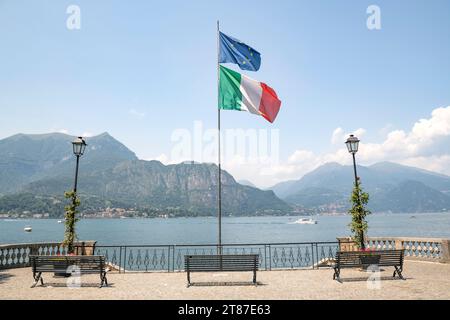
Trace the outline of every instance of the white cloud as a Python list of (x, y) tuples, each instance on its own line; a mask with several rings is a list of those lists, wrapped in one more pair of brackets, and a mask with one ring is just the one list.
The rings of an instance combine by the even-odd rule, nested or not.
[[(94, 134), (90, 132), (85, 132), (80, 136), (87, 138), (87, 137), (91, 137), (95, 135)], [(66, 134), (70, 134), (69, 130), (65, 129), (60, 129), (55, 132)]]
[(94, 134), (90, 132), (84, 132), (81, 136), (85, 138), (88, 138), (94, 136)]
[(137, 110), (133, 108), (129, 109), (129, 114), (137, 118), (141, 119), (145, 117), (146, 115), (146, 113), (142, 112), (140, 112)]
[[(430, 118), (421, 119), (414, 123), (409, 131), (393, 130), (387, 133), (384, 141), (377, 143), (367, 142), (362, 139), (357, 156), (358, 163), (368, 165), (382, 161), (390, 161), (421, 168), (445, 174), (450, 175), (450, 107), (438, 108), (432, 111)], [(326, 162), (336, 162), (342, 164), (351, 164), (351, 158), (343, 143), (349, 135), (339, 126), (331, 134), (331, 145), (339, 145), (343, 146), (332, 152), (321, 154), (316, 154), (308, 150), (296, 150), (285, 160), (273, 165), (251, 167), (244, 164), (237, 166), (230, 166), (226, 163), (224, 168), (228, 170), (238, 179), (247, 179), (262, 187), (270, 186), (278, 182), (291, 179), (297, 179)], [(362, 127), (352, 132), (359, 138), (363, 137), (366, 132)]]
[(331, 141), (332, 144), (337, 144), (337, 143), (345, 141), (343, 138), (344, 135), (343, 130), (341, 127), (339, 127), (335, 129), (332, 134)]
[(366, 130), (362, 128), (360, 128), (350, 133), (350, 132), (345, 133), (343, 129), (340, 126), (333, 131), (331, 139), (331, 143), (334, 145), (339, 145), (344, 143), (349, 136), (351, 134), (353, 134), (359, 138), (363, 137), (366, 132)]
[(162, 154), (160, 155), (153, 160), (155, 160), (159, 161), (165, 164), (169, 164), (169, 159), (167, 155), (166, 154)]
[(288, 159), (288, 163), (299, 163), (307, 161), (311, 161), (314, 157), (314, 153), (310, 151), (306, 150), (296, 150)]
[(392, 131), (394, 127), (393, 124), (389, 123), (387, 124), (382, 128), (378, 131), (378, 133), (382, 138), (386, 137), (388, 133)]
[(445, 174), (450, 176), (450, 155), (444, 155), (440, 156), (418, 157), (407, 158), (403, 160), (397, 161), (400, 163), (406, 165), (422, 168), (428, 170)]
[[(438, 108), (432, 111), (430, 118), (419, 120), (412, 125), (410, 131), (398, 130), (386, 131), (383, 140), (379, 142), (372, 142), (366, 141), (362, 138), (357, 156), (358, 164), (367, 165), (382, 161), (390, 161), (421, 168), (445, 174), (450, 175), (450, 106), (445, 108)], [(228, 171), (238, 180), (245, 179), (251, 181), (260, 187), (269, 187), (284, 180), (298, 179), (312, 170), (328, 162), (336, 162), (342, 164), (351, 164), (352, 160), (344, 144), (350, 132), (338, 126), (331, 134), (330, 152), (317, 154), (310, 150), (300, 149), (295, 151), (285, 159), (279, 159), (271, 162), (264, 159), (245, 157), (237, 155), (222, 160), (223, 168)], [(197, 159), (171, 159), (164, 153), (155, 158), (165, 164), (178, 163), (184, 160), (199, 160)], [(358, 138), (364, 137), (367, 130), (360, 128), (350, 133), (355, 134)], [(215, 157), (212, 161), (216, 161)]]
[(161, 162), (162, 163), (166, 165), (171, 164), (172, 164), (169, 159), (169, 157), (165, 154), (163, 153), (156, 157), (153, 157), (145, 158), (142, 160), (149, 161), (156, 160)]

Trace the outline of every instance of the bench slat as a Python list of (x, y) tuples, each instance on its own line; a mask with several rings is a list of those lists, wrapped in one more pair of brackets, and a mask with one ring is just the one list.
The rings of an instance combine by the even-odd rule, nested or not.
[(386, 267), (390, 266), (395, 268), (394, 277), (396, 273), (403, 279), (401, 274), (403, 266), (404, 256), (404, 250), (400, 249), (400, 250), (394, 249), (396, 250), (377, 250), (368, 252), (360, 251), (341, 251), (337, 252), (335, 258), (336, 262), (334, 267), (335, 271), (333, 278), (337, 277), (339, 280), (340, 269), (344, 268), (348, 268), (367, 267), (370, 265), (374, 265)]
[[(35, 281), (32, 287), (35, 287), (40, 280), (42, 286), (43, 284), (42, 273), (70, 273), (73, 275), (74, 273), (85, 274), (99, 274), (101, 282), (100, 289), (104, 284), (108, 285), (106, 274), (107, 272), (105, 258), (104, 256), (48, 256), (30, 255), (29, 257), (33, 273), (33, 277)], [(70, 271), (71, 266), (76, 267)]]
[(185, 255), (185, 269), (187, 273), (188, 281), (188, 288), (190, 284), (190, 272), (234, 272), (253, 271), (253, 282), (256, 286), (256, 272), (259, 268), (259, 255), (255, 254), (247, 254), (239, 255), (233, 254), (235, 255)]

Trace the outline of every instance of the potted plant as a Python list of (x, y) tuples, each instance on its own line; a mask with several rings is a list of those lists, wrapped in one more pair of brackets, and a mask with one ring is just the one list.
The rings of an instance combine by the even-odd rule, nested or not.
[[(68, 256), (73, 256), (76, 254), (68, 254), (64, 255), (58, 254), (56, 255), (60, 258), (55, 258), (56, 261), (60, 260), (62, 265), (65, 265), (63, 266), (67, 267), (65, 263), (65, 257)], [(73, 274), (66, 272), (54, 272), (54, 276), (57, 277), (69, 277)]]
[(378, 265), (380, 261), (380, 255), (376, 253), (376, 250), (368, 248), (360, 249), (360, 251), (364, 252), (366, 254), (360, 255), (361, 264), (365, 267), (363, 268), (366, 269), (371, 265)]
[(354, 186), (350, 201), (351, 201), (352, 205), (351, 210), (350, 208), (349, 213), (352, 217), (352, 221), (349, 226), (351, 231), (353, 234), (352, 239), (359, 250), (365, 249), (365, 238), (364, 236), (368, 228), (368, 224), (365, 217), (371, 213), (366, 207), (369, 200), (369, 193), (363, 192), (358, 177)]
[[(74, 191), (64, 193), (66, 198), (71, 200), (69, 205), (65, 206), (65, 236), (62, 245), (67, 248), (67, 255), (71, 256), (75, 255), (75, 251), (74, 242), (77, 238), (75, 230), (75, 225), (78, 220), (76, 216), (78, 212), (77, 209), (80, 204), (80, 200), (77, 195), (75, 191)], [(55, 272), (54, 275), (58, 277), (69, 277), (72, 275), (69, 273), (60, 273)], [(60, 261), (64, 261), (63, 255)]]
[(80, 200), (75, 191), (67, 192), (64, 194), (66, 198), (71, 200), (70, 204), (65, 207), (65, 237), (63, 243), (63, 245), (67, 247), (68, 254), (74, 254), (74, 242), (77, 238), (75, 229), (75, 225), (78, 220), (76, 216), (78, 212), (77, 208), (80, 206)]

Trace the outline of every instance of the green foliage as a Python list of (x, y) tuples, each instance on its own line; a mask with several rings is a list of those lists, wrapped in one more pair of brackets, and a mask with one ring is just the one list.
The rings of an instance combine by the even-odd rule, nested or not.
[(358, 247), (361, 249), (364, 249), (364, 235), (368, 229), (368, 224), (365, 217), (371, 213), (366, 207), (368, 203), (369, 199), (369, 194), (362, 191), (360, 183), (355, 183), (351, 197), (350, 201), (352, 205), (351, 209), (349, 211), (352, 217), (352, 221), (349, 225), (350, 229), (353, 234), (353, 239)]
[[(96, 205), (94, 197), (100, 200), (108, 200), (117, 204), (109, 207), (122, 208), (147, 208), (170, 211), (175, 208), (196, 215), (215, 215), (217, 211), (217, 166), (206, 164), (182, 164), (166, 166), (156, 161), (129, 161), (118, 164), (114, 169), (97, 170), (93, 172), (88, 172), (84, 169), (88, 165), (83, 163), (83, 169), (80, 175), (80, 185), (82, 205), (79, 209), (81, 213), (90, 213), (89, 207), (96, 208), (108, 208), (104, 206)], [(268, 214), (286, 214), (292, 211), (291, 207), (281, 200), (271, 191), (264, 191), (254, 188), (237, 184), (233, 178), (227, 173), (223, 172), (222, 204), (224, 214), (229, 213), (236, 215), (254, 215), (264, 211)], [(55, 195), (71, 184), (71, 178), (60, 178), (36, 181), (24, 189), (32, 194)], [(83, 195), (87, 195), (89, 203)], [(0, 197), (0, 212), (2, 207)]]
[[(22, 194), (6, 195), (0, 198), (0, 213), (8, 213), (22, 215), (25, 217), (30, 217), (34, 214), (48, 214), (48, 217), (53, 218), (59, 218), (64, 209), (61, 197), (51, 196), (42, 196), (29, 193), (20, 193)], [(25, 215), (24, 212), (28, 212)]]
[(75, 225), (78, 220), (76, 216), (78, 212), (77, 208), (80, 206), (80, 200), (75, 191), (65, 192), (65, 198), (71, 200), (71, 203), (65, 207), (65, 235), (63, 245), (67, 246), (69, 254), (74, 252), (74, 248), (73, 245), (76, 240), (76, 236)]

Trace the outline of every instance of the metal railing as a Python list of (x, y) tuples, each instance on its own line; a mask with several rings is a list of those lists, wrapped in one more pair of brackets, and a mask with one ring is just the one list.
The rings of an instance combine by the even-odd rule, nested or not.
[[(97, 246), (95, 241), (78, 242), (75, 246), (75, 254), (93, 255), (104, 255), (111, 269), (120, 273), (129, 272), (174, 272), (184, 270), (184, 255), (207, 254), (216, 254), (220, 252), (218, 246), (213, 244), (197, 245), (108, 245)], [(310, 269), (317, 269), (323, 267), (329, 267), (333, 260), (337, 251), (358, 250), (348, 238), (340, 238), (335, 242), (268, 243), (247, 244), (222, 244), (222, 254), (259, 254), (259, 266), (261, 270)], [(370, 237), (366, 239), (367, 247), (373, 249), (405, 249), (405, 258), (410, 259), (450, 263), (450, 240), (437, 238), (374, 237)], [(0, 269), (10, 269), (30, 266), (29, 254), (45, 255), (66, 255), (68, 250), (59, 243), (35, 243), (33, 244), (20, 244), (0, 245)]]
[[(29, 255), (63, 255), (67, 254), (67, 248), (60, 243), (52, 242), (48, 242), (44, 243), (33, 243), (0, 245), (0, 269), (6, 269), (26, 267), (30, 267), (30, 262)], [(96, 241), (85, 241), (76, 243), (75, 253), (83, 255), (91, 255), (95, 247)]]
[[(193, 255), (200, 254), (205, 255), (216, 254), (220, 251), (218, 245), (125, 245), (121, 246), (95, 246), (93, 254), (105, 256), (107, 262), (112, 270), (120, 273), (133, 272), (172, 272), (183, 271), (185, 262), (184, 259), (186, 255)], [(259, 266), (261, 270), (308, 269), (317, 269), (321, 267), (327, 267), (334, 257), (339, 246), (339, 242), (310, 242), (306, 243), (236, 244), (222, 244), (222, 254), (259, 254)]]

